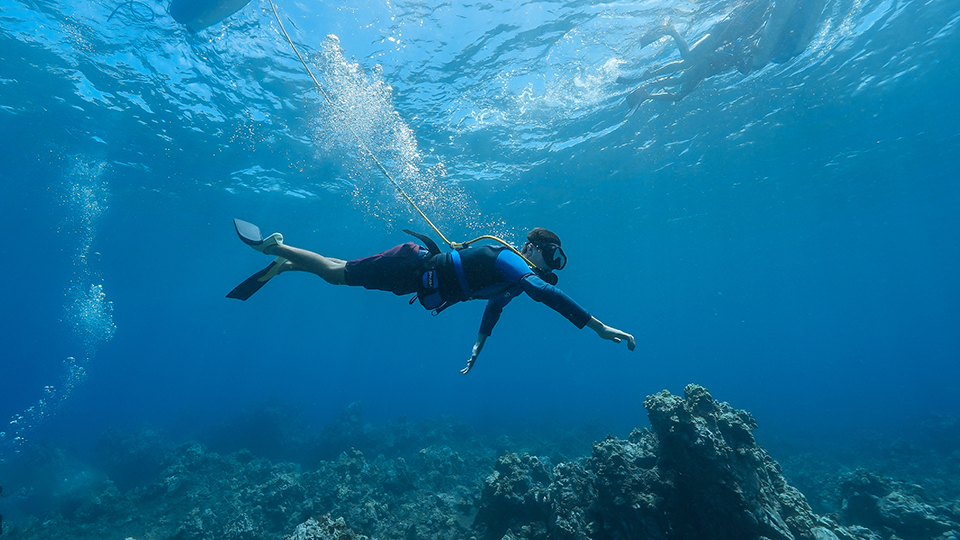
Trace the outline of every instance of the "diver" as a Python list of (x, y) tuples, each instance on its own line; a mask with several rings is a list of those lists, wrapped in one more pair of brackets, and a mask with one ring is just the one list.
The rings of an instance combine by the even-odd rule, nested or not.
[[(703, 80), (736, 67), (744, 74), (754, 68), (750, 57), (761, 32), (771, 0), (760, 0), (743, 4), (722, 20), (710, 28), (709, 32), (690, 46), (669, 21), (641, 37), (641, 48), (665, 36), (672, 37), (680, 53), (681, 60), (646, 70), (639, 78), (619, 77), (617, 83), (632, 84), (648, 81), (628, 94), (625, 102), (634, 109), (648, 99), (675, 102), (680, 100), (698, 87)], [(664, 87), (676, 87), (674, 91), (668, 91)]]
[(691, 46), (668, 21), (641, 37), (641, 48), (666, 36), (672, 37), (682, 59), (646, 71), (638, 77), (618, 77), (617, 82), (621, 84), (643, 84), (626, 96), (626, 103), (633, 109), (648, 99), (673, 102), (679, 101), (698, 87), (705, 79), (735, 68), (744, 74), (763, 67), (770, 62), (781, 63), (802, 52), (811, 40), (826, 0), (756, 0), (742, 3), (732, 13), (710, 28), (708, 32)]
[(269, 266), (249, 278), (226, 296), (245, 300), (269, 280), (283, 272), (298, 271), (313, 273), (333, 285), (363, 286), (368, 289), (388, 291), (398, 295), (415, 294), (423, 307), (437, 313), (458, 302), (477, 299), (487, 299), (477, 339), (467, 364), (461, 371), (464, 375), (471, 370), (506, 305), (516, 296), (523, 293), (557, 311), (579, 328), (590, 327), (601, 338), (619, 343), (626, 339), (628, 350), (635, 350), (635, 340), (632, 335), (604, 324), (555, 286), (557, 278), (553, 271), (564, 268), (566, 260), (559, 237), (548, 229), (536, 228), (530, 231), (521, 251), (515, 252), (512, 248), (486, 245), (442, 253), (430, 237), (407, 231), (425, 243), (426, 248), (413, 242), (407, 242), (375, 255), (349, 261), (324, 256), (314, 252), (284, 244), (281, 233), (275, 233), (264, 239), (255, 225), (235, 218), (235, 227), (240, 238), (257, 251), (277, 257)]

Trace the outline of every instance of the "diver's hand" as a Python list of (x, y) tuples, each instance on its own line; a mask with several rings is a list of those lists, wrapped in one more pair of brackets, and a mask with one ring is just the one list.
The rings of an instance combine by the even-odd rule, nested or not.
[(478, 338), (476, 342), (473, 347), (471, 356), (467, 363), (466, 367), (460, 370), (462, 374), (467, 374), (473, 367), (481, 351), (486, 340), (487, 336), (482, 334), (478, 334)]
[(632, 352), (635, 348), (635, 338), (630, 334), (604, 324), (594, 317), (591, 318), (586, 325), (595, 331), (602, 339), (610, 340), (619, 343), (624, 340), (627, 340), (627, 348)]

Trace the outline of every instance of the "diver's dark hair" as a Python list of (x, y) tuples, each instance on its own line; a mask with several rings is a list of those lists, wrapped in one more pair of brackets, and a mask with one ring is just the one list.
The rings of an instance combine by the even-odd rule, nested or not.
[(558, 236), (554, 233), (546, 229), (537, 227), (530, 231), (527, 235), (527, 240), (535, 245), (550, 244), (554, 244), (561, 247), (561, 242)]

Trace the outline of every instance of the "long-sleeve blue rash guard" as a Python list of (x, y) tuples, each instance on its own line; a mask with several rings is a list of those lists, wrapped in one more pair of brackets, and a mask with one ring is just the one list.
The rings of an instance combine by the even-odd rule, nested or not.
[(591, 318), (590, 314), (581, 306), (559, 289), (549, 284), (535, 274), (521, 257), (509, 250), (490, 246), (464, 249), (459, 252), (466, 281), (471, 290), (470, 299), (489, 299), (481, 321), (479, 333), (489, 336), (500, 317), (503, 308), (516, 296), (524, 292), (533, 299), (550, 307), (565, 317), (581, 330)]

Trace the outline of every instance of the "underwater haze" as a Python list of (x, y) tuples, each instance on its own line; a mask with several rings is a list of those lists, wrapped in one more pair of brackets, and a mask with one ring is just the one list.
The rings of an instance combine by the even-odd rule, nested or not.
[[(170, 17), (167, 1), (0, 0), (0, 263), (5, 273), (0, 330), (0, 460), (48, 441), (85, 448), (107, 430), (149, 425), (173, 434), (196, 434), (269, 402), (294, 407), (319, 424), (338, 418), (351, 403), (362, 403), (369, 422), (451, 416), (483, 432), (538, 432), (598, 423), (619, 436), (646, 425), (645, 396), (695, 383), (757, 417), (759, 437), (812, 445), (840, 445), (876, 433), (909, 438), (930, 417), (960, 414), (960, 168), (960, 3), (954, 1), (828, 0), (819, 6), (808, 43), (792, 56), (743, 73), (733, 68), (706, 78), (678, 102), (645, 100), (632, 110), (624, 98), (635, 88), (616, 81), (680, 58), (669, 36), (645, 44), (643, 34), (668, 20), (692, 43), (739, 2), (530, 0), (526, 2), (276, 1), (281, 20), (326, 94), (321, 93), (292, 50), (268, 2), (255, 1), (220, 23), (193, 34)], [(313, 275), (284, 273), (244, 303), (224, 296), (270, 260), (238, 241), (231, 219), (242, 218), (296, 246), (344, 259), (359, 258), (411, 240), (403, 228), (436, 235), (374, 163), (367, 148), (448, 238), (458, 242), (493, 233), (517, 245), (537, 225), (557, 232), (569, 259), (558, 286), (603, 322), (636, 336), (636, 351), (601, 339), (525, 296), (510, 303), (470, 374), (461, 374), (476, 337), (484, 302), (461, 303), (435, 317), (407, 297), (327, 284)]]

